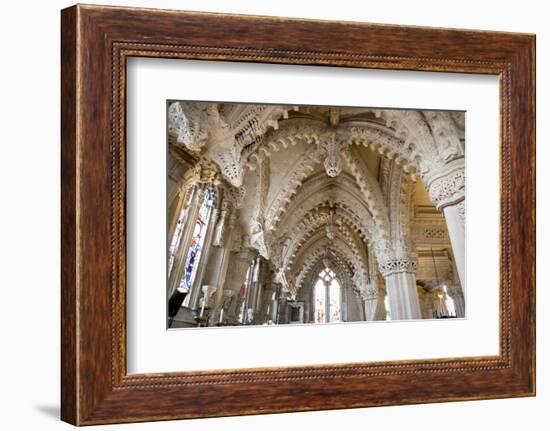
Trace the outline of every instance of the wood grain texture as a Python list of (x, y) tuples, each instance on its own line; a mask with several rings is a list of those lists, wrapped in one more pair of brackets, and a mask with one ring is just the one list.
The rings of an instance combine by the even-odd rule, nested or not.
[[(350, 23), (93, 6), (75, 6), (62, 12), (62, 419), (76, 425), (373, 406), (535, 395), (535, 196), (534, 89), (535, 39), (533, 35)], [(501, 134), (501, 211), (500, 354), (496, 357), (445, 358), (430, 360), (257, 369), (126, 375), (125, 339), (125, 148), (126, 58), (136, 56), (312, 65), (493, 74), (500, 76)]]

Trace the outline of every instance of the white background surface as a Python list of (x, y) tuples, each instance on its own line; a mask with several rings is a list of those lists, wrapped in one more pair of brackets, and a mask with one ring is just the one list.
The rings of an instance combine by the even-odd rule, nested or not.
[[(2, 198), (0, 233), (0, 285), (2, 289), (1, 328), (2, 343), (0, 396), (2, 404), (0, 427), (10, 430), (29, 429), (52, 430), (71, 429), (58, 421), (59, 397), (59, 68), (59, 9), (71, 3), (54, 0), (46, 2), (31, 1), (5, 3), (0, 18), (3, 50), (0, 85), (2, 116), (0, 131), (0, 179)], [(545, 430), (550, 422), (549, 319), (542, 311), (550, 306), (549, 297), (544, 288), (548, 283), (549, 228), (543, 223), (550, 209), (545, 185), (550, 182), (550, 170), (542, 170), (550, 161), (550, 152), (543, 144), (549, 140), (550, 126), (542, 120), (550, 117), (549, 69), (550, 34), (544, 2), (525, 0), (521, 2), (482, 2), (465, 0), (444, 5), (439, 1), (406, 1), (364, 2), (341, 0), (337, 2), (257, 1), (166, 1), (140, 0), (112, 2), (105, 0), (105, 4), (113, 4), (241, 13), (365, 21), (386, 23), (531, 32), (537, 32), (537, 65), (538, 211), (537, 331), (538, 339), (538, 397), (530, 398), (287, 414), (98, 427), (94, 429), (177, 430), (208, 430), (353, 429), (424, 430), (436, 427), (451, 430), (480, 429), (516, 430), (521, 429)]]
[[(130, 60), (128, 64), (128, 129), (127, 162), (128, 176), (127, 223), (128, 373), (360, 362), (469, 356), (498, 355), (499, 255), (499, 209), (499, 89), (497, 76), (395, 71), (385, 71), (281, 65), (261, 65), (146, 58)], [(323, 325), (293, 325), (173, 330), (167, 332), (165, 316), (166, 245), (165, 206), (166, 162), (166, 99), (209, 100), (284, 103), (291, 105), (308, 104), (466, 110), (467, 204), (467, 319), (434, 320)], [(207, 346), (189, 355), (189, 346)]]

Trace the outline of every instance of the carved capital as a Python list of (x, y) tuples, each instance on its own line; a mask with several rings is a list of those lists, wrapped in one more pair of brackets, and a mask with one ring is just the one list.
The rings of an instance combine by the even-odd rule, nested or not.
[(392, 257), (384, 259), (379, 262), (379, 269), (383, 276), (388, 276), (392, 274), (401, 273), (416, 273), (418, 268), (418, 262), (416, 258), (412, 256), (404, 256), (400, 257)]
[(196, 164), (190, 172), (187, 178), (187, 183), (192, 185), (195, 184), (211, 184), (216, 185), (220, 183), (218, 171), (216, 164), (203, 157), (196, 163)]
[(459, 159), (426, 176), (426, 182), (430, 197), (436, 208), (440, 210), (447, 206), (452, 205), (464, 200), (466, 183), (464, 163), (464, 159)]

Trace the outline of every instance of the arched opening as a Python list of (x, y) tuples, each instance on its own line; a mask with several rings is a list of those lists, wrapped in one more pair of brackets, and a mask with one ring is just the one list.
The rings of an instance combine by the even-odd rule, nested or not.
[(326, 266), (319, 274), (316, 282), (314, 288), (315, 318), (315, 323), (324, 323), (339, 322), (342, 320), (341, 315), (341, 285), (337, 278), (336, 273)]

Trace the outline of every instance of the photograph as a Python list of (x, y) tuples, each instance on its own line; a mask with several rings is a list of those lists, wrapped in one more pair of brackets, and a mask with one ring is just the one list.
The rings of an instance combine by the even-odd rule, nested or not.
[(171, 100), (167, 102), (166, 183), (166, 329), (276, 325), (289, 325), (466, 318), (465, 220), (466, 216), (465, 111), (361, 107), (259, 104), (210, 101)]

